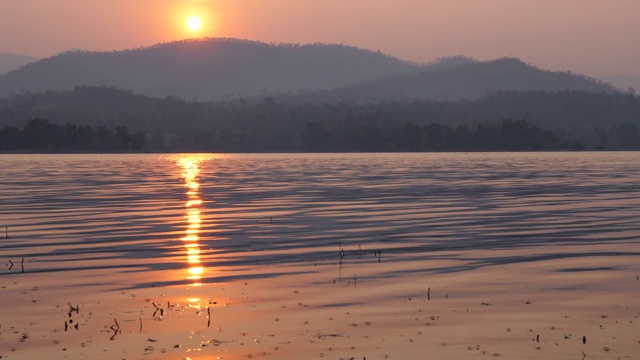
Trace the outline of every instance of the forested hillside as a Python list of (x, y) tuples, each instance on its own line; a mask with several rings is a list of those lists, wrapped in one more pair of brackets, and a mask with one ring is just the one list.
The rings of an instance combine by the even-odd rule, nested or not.
[(0, 76), (4, 74), (18, 69), (30, 63), (37, 61), (38, 59), (28, 56), (14, 54), (8, 53), (0, 53)]
[(489, 96), (497, 92), (530, 91), (558, 92), (563, 91), (579, 91), (599, 93), (612, 93), (616, 91), (612, 86), (582, 75), (565, 72), (555, 72), (542, 70), (513, 58), (506, 58), (483, 62), (477, 62), (462, 58), (451, 58), (424, 68), (418, 72), (393, 74), (326, 91), (313, 91), (286, 96), (277, 97), (278, 101), (298, 103), (333, 103), (338, 102), (371, 103), (382, 103), (418, 100), (445, 101), (473, 100)]
[(567, 91), (614, 92), (614, 87), (583, 75), (543, 70), (514, 58), (507, 58), (481, 62), (461, 56), (446, 58), (424, 65), (414, 64), (380, 53), (349, 46), (317, 44), (308, 45), (274, 44), (234, 39), (212, 38), (206, 39), (176, 41), (143, 48), (122, 51), (106, 52), (75, 51), (67, 52), (35, 62), (0, 77), (0, 96), (47, 91), (68, 91), (77, 86), (110, 86), (153, 97), (175, 96), (186, 100), (213, 101), (272, 96), (279, 102), (323, 104), (341, 102), (370, 103), (386, 103), (394, 101), (445, 101), (472, 100), (501, 91)]
[(72, 51), (60, 54), (31, 64), (19, 70), (0, 77), (0, 97), (17, 92), (34, 92), (50, 90), (72, 90), (76, 85), (112, 86), (155, 97), (177, 96), (185, 99), (214, 100), (288, 92), (300, 90), (328, 89), (388, 74), (413, 70), (416, 66), (386, 55), (349, 46), (316, 44), (308, 45), (284, 44), (269, 44), (260, 42), (234, 39), (212, 38), (206, 39), (177, 41), (143, 48), (122, 51), (104, 52)]
[(124, 127), (133, 133), (145, 133), (144, 149), (154, 151), (401, 151), (577, 149), (590, 148), (621, 149), (640, 149), (638, 130), (640, 123), (640, 97), (630, 94), (569, 91), (559, 92), (501, 92), (472, 101), (446, 102), (422, 101), (369, 104), (295, 104), (280, 103), (270, 96), (258, 101), (192, 102), (173, 97), (157, 99), (107, 87), (79, 87), (69, 92), (45, 92), (0, 98), (0, 127), (9, 128), (5, 134), (23, 130), (30, 119), (40, 118), (61, 127), (67, 125), (115, 128)]

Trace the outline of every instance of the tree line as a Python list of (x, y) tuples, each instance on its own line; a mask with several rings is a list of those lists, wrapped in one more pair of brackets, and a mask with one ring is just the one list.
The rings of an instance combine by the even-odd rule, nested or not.
[[(130, 132), (125, 126), (119, 126), (114, 129), (98, 126), (68, 124), (61, 126), (39, 118), (29, 120), (23, 128), (8, 127), (0, 128), (0, 151), (51, 152), (190, 152), (198, 151), (207, 152), (390, 152), (397, 151), (420, 152), (467, 151), (528, 151), (559, 150), (640, 150), (640, 129), (633, 123), (615, 125), (608, 129), (596, 128), (586, 139), (577, 139), (565, 134), (542, 129), (524, 119), (516, 120), (507, 119), (497, 124), (476, 124), (445, 125), (437, 123), (421, 124), (409, 122), (401, 123), (390, 120), (362, 119), (353, 118), (344, 120), (322, 121), (311, 120), (293, 127), (286, 123), (267, 131), (265, 127), (246, 127), (244, 131), (224, 129), (191, 132), (179, 135), (173, 134)], [(586, 146), (593, 142), (596, 146)]]
[(0, 151), (54, 152), (119, 152), (140, 151), (145, 147), (146, 137), (143, 132), (129, 133), (127, 126), (119, 126), (114, 129), (110, 129), (104, 126), (93, 127), (89, 125), (68, 124), (61, 126), (40, 118), (35, 118), (26, 122), (24, 126), (20, 128), (9, 126), (0, 129)]
[(0, 140), (0, 151), (208, 151), (231, 152), (335, 151), (504, 151), (584, 149), (640, 150), (638, 130), (640, 123), (640, 97), (630, 94), (614, 94), (575, 92), (500, 92), (479, 100), (455, 102), (418, 101), (357, 104), (350, 103), (300, 104), (283, 103), (272, 97), (222, 102), (204, 102), (187, 101), (176, 97), (152, 98), (109, 87), (78, 87), (69, 92), (48, 92), (16, 95), (0, 99), (0, 127), (4, 126)]
[(150, 143), (150, 149), (172, 151), (243, 152), (432, 152), (459, 151), (545, 151), (568, 150), (574, 151), (587, 150), (640, 150), (640, 130), (636, 124), (626, 123), (605, 128), (596, 128), (591, 132), (581, 137), (577, 137), (570, 133), (545, 130), (524, 119), (515, 120), (506, 119), (497, 124), (466, 124), (452, 125), (436, 123), (422, 124), (389, 120), (361, 119), (346, 119), (348, 120), (309, 121), (293, 126), (264, 126), (246, 128), (242, 131), (226, 129), (215, 131), (204, 131), (171, 139), (167, 142), (153, 138)]

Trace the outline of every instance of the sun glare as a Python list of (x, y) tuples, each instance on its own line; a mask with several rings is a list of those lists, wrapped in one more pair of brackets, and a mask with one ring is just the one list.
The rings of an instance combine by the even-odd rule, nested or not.
[(202, 22), (200, 18), (195, 16), (193, 16), (189, 18), (187, 22), (187, 25), (190, 30), (195, 31), (199, 30), (202, 26)]

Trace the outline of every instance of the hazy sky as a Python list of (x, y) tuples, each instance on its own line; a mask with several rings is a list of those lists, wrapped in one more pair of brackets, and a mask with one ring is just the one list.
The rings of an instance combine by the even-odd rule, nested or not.
[[(139, 47), (190, 37), (231, 37), (279, 43), (341, 43), (375, 50), (416, 62), (427, 62), (445, 56), (462, 54), (483, 60), (507, 56), (517, 57), (542, 68), (554, 70), (571, 70), (598, 77), (626, 73), (640, 77), (640, 0), (0, 0), (0, 51), (40, 57), (47, 57), (68, 49), (113, 50)], [(198, 32), (190, 32), (185, 24), (190, 15), (200, 16), (205, 26)]]

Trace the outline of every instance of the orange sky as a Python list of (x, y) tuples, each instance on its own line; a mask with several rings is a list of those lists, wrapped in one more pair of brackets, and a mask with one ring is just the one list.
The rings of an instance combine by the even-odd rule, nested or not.
[[(596, 76), (605, 76), (624, 73), (640, 76), (640, 0), (632, 0), (134, 0), (0, 0), (0, 51), (44, 57), (69, 49), (114, 50), (138, 47), (195, 36), (213, 36), (232, 37), (270, 42), (309, 43), (342, 43), (375, 50), (415, 62), (426, 62), (445, 56), (462, 54), (484, 60), (505, 56), (515, 56), (545, 69), (574, 71)], [(192, 14), (200, 15), (205, 25), (197, 34), (188, 31), (185, 20)]]

